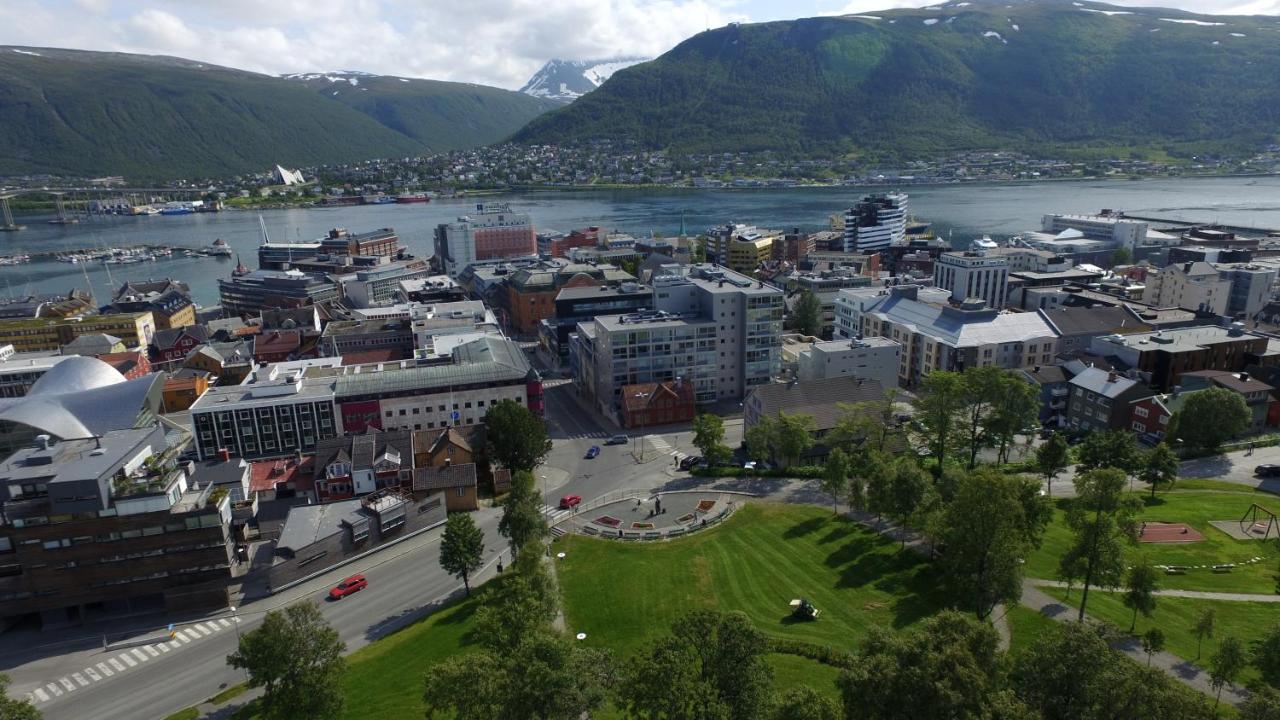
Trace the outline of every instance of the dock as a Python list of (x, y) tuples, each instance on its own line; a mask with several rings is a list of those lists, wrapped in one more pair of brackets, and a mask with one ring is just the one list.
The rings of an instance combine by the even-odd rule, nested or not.
[(1163, 217), (1138, 215), (1125, 212), (1122, 216), (1127, 219), (1158, 223), (1174, 229), (1185, 230), (1196, 228), (1212, 228), (1243, 235), (1280, 236), (1280, 229), (1265, 228), (1237, 225), (1232, 225), (1213, 222), (1199, 222)]

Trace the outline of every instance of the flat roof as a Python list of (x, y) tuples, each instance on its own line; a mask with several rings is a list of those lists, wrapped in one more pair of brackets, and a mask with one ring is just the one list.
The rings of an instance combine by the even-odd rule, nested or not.
[(0, 482), (41, 478), (51, 483), (100, 478), (148, 443), (159, 445), (163, 451), (165, 442), (163, 433), (156, 427), (111, 431), (96, 439), (60, 440), (52, 442), (47, 450), (35, 446), (21, 448), (8, 457), (0, 467)]

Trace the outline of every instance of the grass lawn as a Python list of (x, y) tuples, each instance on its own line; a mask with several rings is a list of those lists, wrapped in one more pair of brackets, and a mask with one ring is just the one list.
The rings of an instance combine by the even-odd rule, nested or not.
[[(1151, 627), (1159, 627), (1165, 636), (1165, 650), (1203, 667), (1207, 667), (1209, 659), (1223, 637), (1235, 636), (1247, 644), (1263, 631), (1280, 620), (1280, 606), (1262, 603), (1202, 600), (1190, 598), (1160, 597), (1155, 611), (1150, 619), (1139, 616), (1135, 632), (1138, 636)], [(1121, 593), (1090, 591), (1087, 611), (1090, 616), (1103, 620), (1127, 632), (1132, 618), (1132, 611), (1123, 605)], [(1205, 638), (1201, 658), (1197, 660), (1197, 642), (1192, 629), (1196, 619), (1203, 610), (1212, 607), (1216, 616), (1215, 638)], [(1042, 587), (1044, 592), (1078, 608), (1080, 589), (1073, 590), (1069, 599), (1064, 588)], [(1237, 684), (1244, 684), (1257, 678), (1257, 670), (1248, 665)]]
[(1010, 642), (1009, 655), (1017, 656), (1035, 643), (1041, 636), (1056, 626), (1058, 622), (1036, 611), (1021, 605), (1007, 606), (1006, 621), (1010, 630)]
[[(1256, 556), (1268, 557), (1267, 561), (1238, 568), (1231, 573), (1215, 574), (1207, 570), (1192, 570), (1181, 576), (1163, 576), (1162, 586), (1168, 588), (1225, 592), (1270, 593), (1275, 592), (1277, 545), (1273, 542), (1235, 540), (1208, 523), (1212, 520), (1238, 520), (1254, 501), (1280, 513), (1280, 497), (1234, 485), (1231, 490), (1218, 489), (1225, 484), (1200, 481), (1189, 481), (1151, 499), (1148, 493), (1141, 493), (1146, 507), (1139, 519), (1149, 521), (1185, 522), (1205, 536), (1205, 541), (1183, 544), (1137, 543), (1132, 552), (1145, 554), (1156, 565), (1206, 565), (1242, 562)], [(1054, 519), (1046, 533), (1042, 547), (1028, 559), (1027, 576), (1048, 579), (1057, 579), (1058, 561), (1070, 545), (1071, 534), (1065, 523), (1065, 511), (1071, 500), (1057, 500)]]
[[(557, 540), (553, 550), (567, 554), (557, 565), (568, 626), (574, 632), (587, 632), (587, 642), (610, 648), (622, 656), (645, 649), (651, 640), (668, 633), (673, 620), (695, 608), (744, 611), (761, 631), (772, 636), (829, 645), (848, 650), (872, 627), (903, 629), (946, 605), (937, 572), (913, 552), (900, 552), (898, 544), (819, 507), (752, 502), (745, 506), (723, 525), (689, 537), (658, 544), (628, 544), (572, 535)], [(811, 600), (822, 613), (816, 622), (793, 622), (787, 602), (801, 595)]]

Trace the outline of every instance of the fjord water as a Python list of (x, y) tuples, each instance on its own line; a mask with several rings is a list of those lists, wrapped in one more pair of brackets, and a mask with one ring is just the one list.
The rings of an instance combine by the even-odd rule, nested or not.
[[(514, 211), (529, 212), (539, 230), (567, 230), (592, 225), (646, 237), (651, 231), (671, 236), (679, 231), (682, 215), (688, 232), (697, 233), (714, 224), (742, 222), (773, 228), (816, 230), (863, 193), (888, 188), (793, 188), (749, 190), (667, 190), (549, 191), (432, 201), (428, 204), (388, 205), (253, 211), (230, 210), (215, 214), (98, 218), (72, 226), (49, 226), (40, 215), (23, 217), (28, 230), (0, 235), (0, 255), (146, 244), (201, 248), (222, 237), (251, 269), (261, 237), (258, 215), (262, 215), (271, 241), (310, 241), (336, 226), (361, 231), (392, 226), (415, 255), (430, 256), (433, 227), (467, 212), (478, 202), (508, 202)], [(937, 232), (957, 245), (983, 233), (999, 238), (1022, 231), (1038, 229), (1044, 213), (1092, 213), (1107, 207), (1136, 214), (1256, 227), (1280, 228), (1280, 177), (1217, 178), (1043, 182), (908, 187), (912, 213), (933, 223)], [(189, 282), (197, 301), (206, 305), (218, 302), (216, 278), (230, 275), (235, 259), (178, 256), (135, 265), (72, 264), (48, 260), (0, 268), (0, 296), (61, 292), (90, 283), (98, 301), (108, 300), (111, 286), (130, 279), (169, 277)]]

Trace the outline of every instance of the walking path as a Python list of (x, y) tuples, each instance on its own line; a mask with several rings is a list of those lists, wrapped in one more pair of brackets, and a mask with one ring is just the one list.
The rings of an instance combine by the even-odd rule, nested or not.
[[(1240, 593), (1170, 589), (1158, 589), (1153, 592), (1158, 596), (1241, 602), (1280, 603), (1280, 595), (1274, 594), (1248, 593)], [(1028, 578), (1026, 582), (1039, 587), (1046, 587), (1067, 588), (1068, 584), (1062, 581), (1034, 578)], [(1092, 591), (1111, 592), (1117, 592), (1121, 591), (1100, 587), (1090, 587)], [(1080, 587), (1077, 584), (1071, 587)]]
[[(1161, 651), (1151, 655), (1150, 665), (1161, 669), (1177, 680), (1212, 697), (1216, 695), (1207, 671), (1172, 653)], [(1078, 610), (1069, 606), (1041, 591), (1035, 584), (1045, 582), (1029, 579), (1024, 581), (1021, 604), (1047, 617), (1060, 622), (1074, 622), (1078, 615)], [(1117, 643), (1113, 643), (1113, 647), (1139, 663), (1146, 664), (1148, 660), (1147, 655), (1142, 651), (1140, 639), (1127, 637)], [(1222, 700), (1236, 706), (1245, 701), (1249, 695), (1241, 688), (1229, 686), (1222, 690)], [(1096, 621), (1086, 614), (1085, 618), (1092, 622)]]

